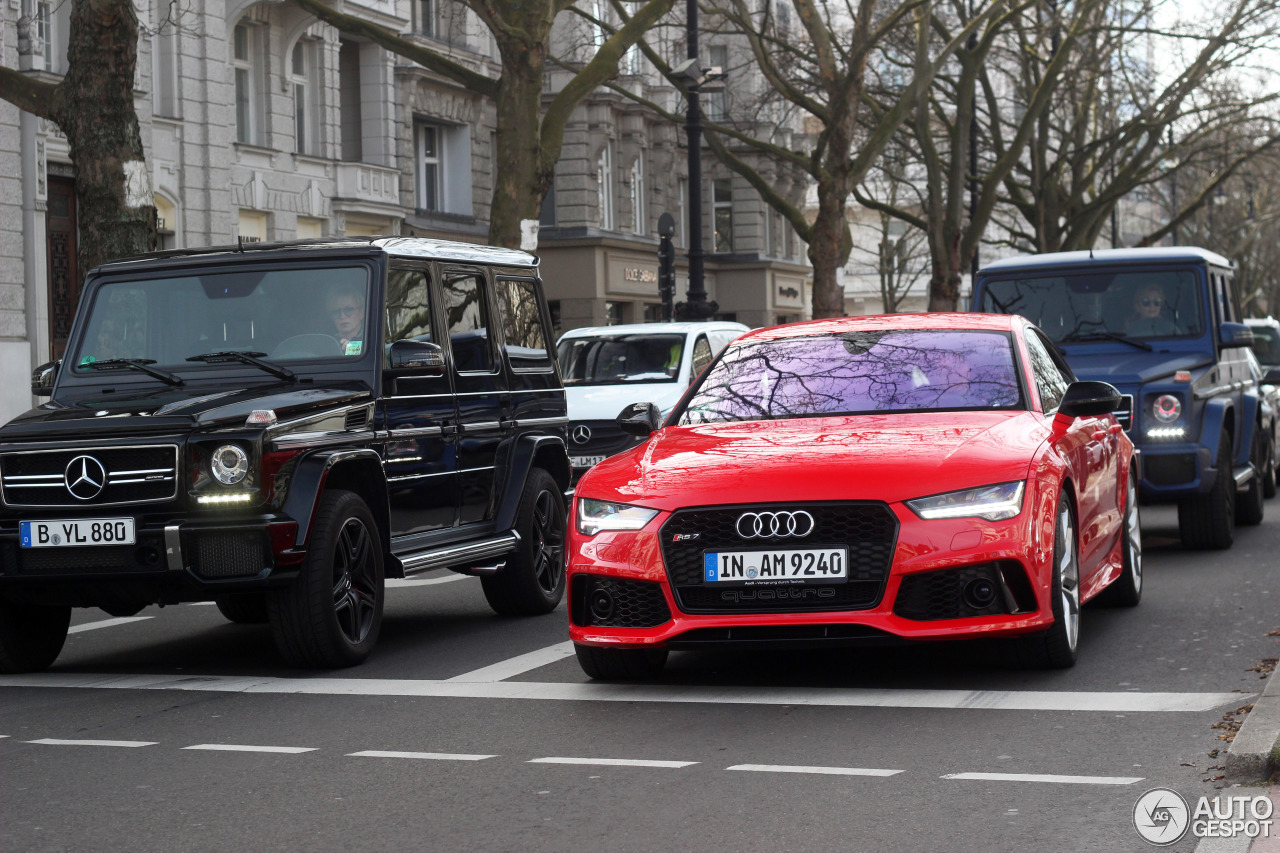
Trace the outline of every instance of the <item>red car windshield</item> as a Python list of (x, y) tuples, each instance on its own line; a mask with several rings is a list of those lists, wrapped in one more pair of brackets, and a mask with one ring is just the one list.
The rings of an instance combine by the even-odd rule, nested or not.
[(711, 369), (679, 418), (680, 424), (916, 411), (1024, 408), (1010, 337), (1007, 333), (951, 330), (913, 330), (905, 331), (874, 331), (753, 341), (730, 347)]

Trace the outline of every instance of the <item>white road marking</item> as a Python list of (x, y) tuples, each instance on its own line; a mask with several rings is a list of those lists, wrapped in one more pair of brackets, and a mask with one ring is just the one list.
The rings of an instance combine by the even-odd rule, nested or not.
[(426, 578), (391, 578), (384, 581), (386, 588), (392, 588), (426, 586), (470, 579), (474, 579), (474, 576), (464, 575), (455, 573), (446, 576)]
[(678, 769), (700, 763), (692, 761), (677, 761), (655, 760), (598, 758), (564, 757), (544, 757), (530, 760), (528, 763), (602, 766), (625, 766)]
[(228, 744), (198, 744), (181, 748), (185, 750), (223, 751), (240, 752), (268, 753), (289, 754), (298, 754), (314, 751), (318, 748), (311, 748), (276, 746), (244, 745)]
[(188, 602), (189, 605), (194, 606), (212, 606), (216, 605), (216, 601), (197, 601), (195, 602)]
[(1033, 782), (1110, 785), (1129, 785), (1143, 780), (1144, 777), (1117, 777), (1038, 774), (994, 773), (973, 772), (941, 775), (941, 779), (989, 781)]
[(395, 751), (368, 750), (348, 754), (348, 757), (394, 758), (433, 760), (458, 761), (480, 761), (497, 757), (497, 755), (440, 753), (430, 752), (415, 752)]
[(570, 640), (555, 645), (514, 657), (504, 661), (447, 679), (448, 683), (465, 682), (497, 682), (544, 666), (574, 655), (573, 645)]
[(96, 629), (113, 627), (130, 623), (149, 620), (155, 617), (150, 616), (135, 616), (131, 617), (120, 617), (82, 624), (70, 627), (67, 634), (73, 634)]
[(819, 766), (773, 765), (765, 764), (740, 764), (728, 767), (727, 770), (766, 772), (814, 774), (862, 776), (887, 777), (899, 774), (904, 770)]
[(46, 738), (25, 742), (32, 744), (69, 746), (93, 746), (112, 747), (135, 748), (156, 745), (156, 742), (80, 739), (60, 739)]
[(1254, 694), (1214, 693), (993, 691), (904, 689), (705, 686), (605, 683), (478, 682), (334, 677), (282, 678), (259, 676), (193, 676), (158, 674), (111, 675), (64, 673), (36, 673), (19, 675), (0, 675), (0, 687), (170, 690), (276, 694), (431, 697), (524, 700), (634, 702), (997, 710), (1132, 712), (1204, 712), (1233, 702), (1236, 707)]

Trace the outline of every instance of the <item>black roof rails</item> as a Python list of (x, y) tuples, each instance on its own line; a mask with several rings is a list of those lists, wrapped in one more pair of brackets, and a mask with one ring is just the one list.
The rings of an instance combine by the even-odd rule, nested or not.
[(354, 243), (371, 244), (378, 240), (393, 238), (396, 235), (371, 235), (364, 236), (316, 238), (300, 239), (275, 242), (261, 242), (257, 241), (246, 243), (239, 239), (233, 244), (163, 250), (124, 257), (105, 262), (102, 266), (145, 260), (186, 257), (204, 254), (229, 253), (238, 253), (300, 248), (311, 246), (329, 246), (338, 247)]

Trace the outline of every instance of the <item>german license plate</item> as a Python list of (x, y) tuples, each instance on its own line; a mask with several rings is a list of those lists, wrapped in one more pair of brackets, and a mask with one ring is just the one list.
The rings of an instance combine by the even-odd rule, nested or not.
[(593, 456), (576, 456), (570, 457), (571, 464), (576, 469), (587, 469), (603, 461), (606, 457), (603, 455), (595, 455)]
[(704, 583), (789, 583), (844, 582), (848, 577), (847, 551), (843, 548), (712, 552), (704, 552)]
[(20, 543), (22, 548), (56, 547), (83, 547), (87, 546), (135, 544), (135, 520), (131, 518), (108, 518), (104, 519), (89, 519), (26, 521), (20, 521)]

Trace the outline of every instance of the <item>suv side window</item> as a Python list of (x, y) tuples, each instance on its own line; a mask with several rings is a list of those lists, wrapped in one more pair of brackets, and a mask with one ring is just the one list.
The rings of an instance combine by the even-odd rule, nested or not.
[(1028, 329), (1025, 336), (1031, 363), (1033, 376), (1036, 383), (1041, 402), (1043, 412), (1047, 413), (1057, 409), (1066, 390), (1069, 380), (1060, 369), (1051, 355), (1048, 348), (1037, 333)]
[(691, 379), (697, 377), (702, 371), (713, 359), (713, 354), (705, 334), (699, 336), (695, 342), (692, 354), (692, 364)]
[(386, 292), (386, 341), (388, 345), (383, 354), (383, 367), (389, 366), (389, 345), (398, 340), (432, 341), (429, 283), (428, 273), (419, 269), (393, 268), (388, 273)]
[(489, 333), (490, 320), (484, 298), (483, 279), (479, 273), (449, 272), (444, 275), (442, 286), (443, 308), (455, 364), (457, 372), (492, 372), (495, 360)]
[(551, 369), (551, 358), (545, 334), (534, 282), (525, 280), (499, 279), (496, 284), (497, 301), (502, 320), (506, 352), (513, 369)]

